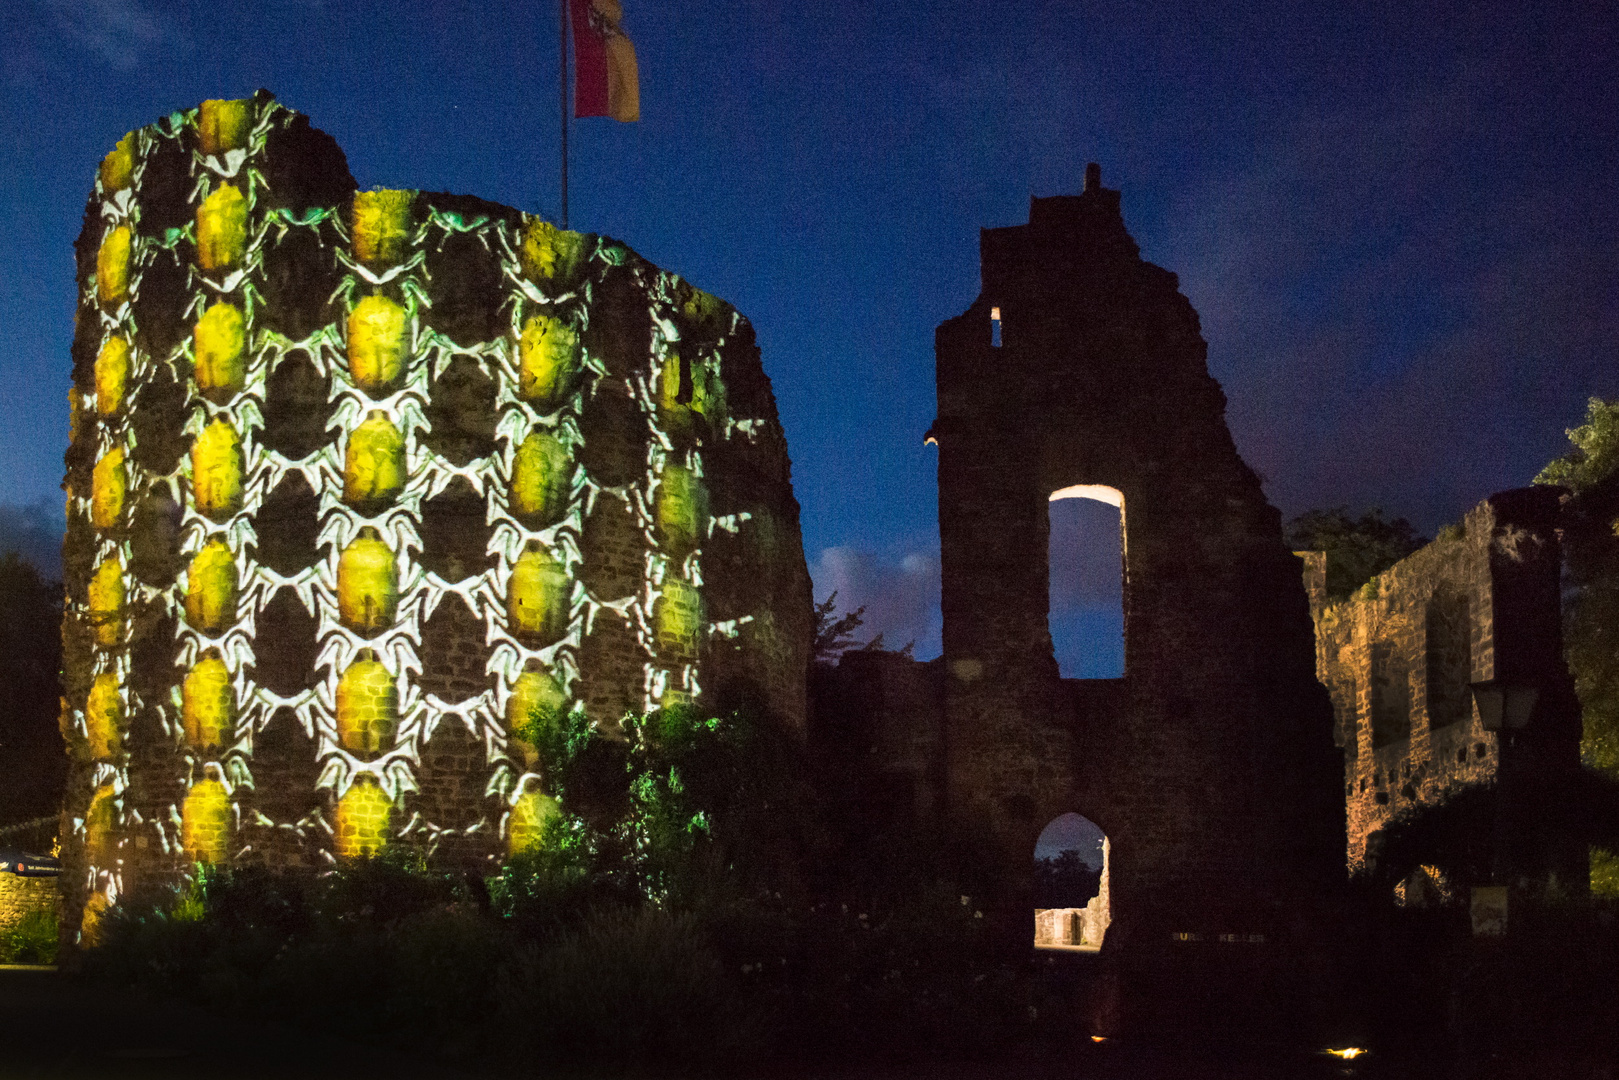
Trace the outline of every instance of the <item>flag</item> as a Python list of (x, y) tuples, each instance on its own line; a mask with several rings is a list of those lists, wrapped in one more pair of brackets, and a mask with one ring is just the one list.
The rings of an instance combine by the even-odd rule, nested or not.
[(619, 27), (623, 9), (617, 0), (570, 0), (575, 66), (575, 117), (610, 116), (620, 121), (637, 121), (639, 117), (638, 70), (633, 46)]

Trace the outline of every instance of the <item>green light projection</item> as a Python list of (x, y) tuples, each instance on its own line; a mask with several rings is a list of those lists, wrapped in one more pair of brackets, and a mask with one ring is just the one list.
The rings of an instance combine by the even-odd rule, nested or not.
[[(460, 723), (484, 749), (484, 789), (506, 809), (458, 831), (499, 835), (508, 851), (534, 843), (549, 807), (535, 750), (508, 733), (530, 708), (564, 711), (582, 707), (580, 652), (597, 618), (623, 619), (641, 648), (639, 708), (692, 700), (701, 693), (704, 640), (735, 637), (754, 616), (705, 621), (703, 545), (715, 528), (737, 534), (755, 514), (710, 515), (704, 438), (755, 442), (775, 418), (731, 416), (720, 352), (743, 323), (734, 310), (607, 240), (563, 231), (527, 214), (514, 221), (447, 210), (412, 191), (360, 192), (350, 204), (296, 211), (274, 207), (265, 171), (267, 143), (297, 115), (266, 98), (205, 104), (125, 136), (101, 164), (94, 191), (103, 230), (82, 302), (100, 318), (92, 386), (74, 389), (73, 437), (94, 439), (90, 492), (69, 490), (69, 510), (94, 526), (94, 566), (82, 597), (70, 597), (69, 616), (88, 628), (90, 692), (65, 704), (64, 733), (88, 758), (89, 807), (73, 823), (86, 852), (87, 929), (123, 887), (122, 872), (136, 850), (150, 847), (175, 860), (219, 861), (251, 854), (243, 818), (308, 839), (324, 858), (371, 853), (398, 836), (434, 845), (454, 830), (406, 807), (406, 794), (420, 790), (422, 753), (440, 723)], [(647, 352), (621, 383), (644, 427), (644, 472), (636, 482), (606, 483), (581, 461), (587, 404), (606, 387), (607, 364), (586, 345), (597, 284), (609, 270), (628, 271), (651, 320)], [(472, 238), (499, 261), (508, 325), (492, 339), (462, 345), (427, 324), (432, 289), (425, 256), (454, 238)], [(255, 739), (279, 710), (290, 710), (314, 745), (317, 781), (333, 800), (294, 820), (272, 820), (239, 797), (255, 788)], [(327, 253), (342, 273), (331, 299), (338, 316), (295, 341), (264, 323), (267, 255), (302, 239)], [(466, 700), (447, 702), (421, 687), (423, 626), (444, 603), (464, 604), (483, 626), (490, 687)], [(464, 358), (495, 383), (495, 452), (458, 464), (430, 446), (433, 386)], [(458, 484), (483, 500), (489, 566), (453, 582), (423, 565), (422, 505)], [(265, 444), (267, 385), (278, 369), (303, 362), (328, 386), (328, 441), (295, 459)], [(287, 591), (315, 621), (318, 653), (304, 688), (286, 695), (256, 681), (255, 625), (277, 595)], [(580, 577), (586, 519), (600, 500), (616, 500), (633, 518), (645, 552), (640, 587), (627, 595), (595, 596)], [(260, 510), (284, 479), (298, 475), (318, 499), (315, 562), (287, 574), (261, 563)], [(137, 706), (153, 713), (180, 762), (174, 800), (149, 821), (130, 802), (126, 725)], [(165, 356), (152, 353), (135, 315), (144, 279), (162, 259), (184, 265), (187, 332)], [(153, 584), (128, 571), (142, 540), (131, 526), (136, 493), (178, 508), (179, 568), (170, 585)], [(150, 701), (132, 687), (131, 610), (171, 616), (179, 666), (164, 695)], [(142, 181), (153, 160), (180, 147), (189, 161), (191, 221), (159, 232), (142, 228)], [(168, 380), (184, 389), (179, 428), (191, 447), (167, 473), (139, 455), (135, 419)], [(683, 342), (681, 326), (703, 326), (701, 342)]]

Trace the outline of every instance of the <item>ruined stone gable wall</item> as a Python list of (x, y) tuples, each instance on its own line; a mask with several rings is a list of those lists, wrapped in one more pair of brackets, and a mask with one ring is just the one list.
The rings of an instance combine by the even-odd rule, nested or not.
[[(1369, 840), (1398, 816), (1411, 816), (1467, 788), (1497, 781), (1504, 753), (1517, 755), (1517, 765), (1541, 776), (1577, 768), (1579, 720), (1561, 650), (1559, 577), (1561, 557), (1558, 533), (1560, 488), (1538, 487), (1501, 492), (1474, 507), (1459, 525), (1387, 570), (1345, 601), (1327, 602), (1324, 574), (1314, 574), (1318, 673), (1333, 697), (1336, 739), (1344, 754), (1348, 865), (1355, 872), (1367, 870)], [(1537, 688), (1539, 699), (1526, 729), (1508, 736), (1484, 727), (1470, 685), (1494, 681)]]
[[(983, 291), (966, 313), (941, 325), (937, 333), (938, 423), (949, 798), (952, 812), (990, 822), (1004, 842), (1009, 868), (1027, 867), (1038, 832), (1053, 815), (1075, 809), (1101, 825), (1112, 841), (1115, 934), (1242, 930), (1273, 917), (1276, 898), (1334, 875), (1340, 816), (1329, 797), (1336, 773), (1327, 703), (1313, 675), (1309, 614), (1295, 559), (1282, 546), (1280, 519), (1235, 449), (1223, 419), (1224, 396), (1207, 371), (1197, 316), (1168, 272), (1142, 261), (1119, 216), (1119, 196), (1097, 184), (1079, 196), (1033, 200), (1029, 225), (983, 232)], [(1125, 528), (1125, 674), (1119, 685), (1096, 693), (1062, 691), (1047, 626), (1049, 495), (1073, 484), (1102, 484), (1122, 491)], [(1001, 312), (1002, 345), (992, 345), (991, 312)]]
[(67, 461), (65, 735), (76, 764), (64, 817), (68, 879), (95, 911), (146, 871), (170, 875), (194, 860), (316, 865), (402, 840), (445, 862), (483, 864), (532, 840), (545, 809), (544, 764), (512, 731), (533, 710), (578, 709), (610, 730), (625, 712), (692, 700), (716, 709), (746, 699), (800, 728), (812, 613), (784, 437), (750, 324), (732, 308), (608, 238), (562, 231), (531, 215), (473, 198), (402, 190), (357, 192), (336, 143), (266, 95), (204, 105), (127, 135), (102, 164), (79, 240), (72, 435)]

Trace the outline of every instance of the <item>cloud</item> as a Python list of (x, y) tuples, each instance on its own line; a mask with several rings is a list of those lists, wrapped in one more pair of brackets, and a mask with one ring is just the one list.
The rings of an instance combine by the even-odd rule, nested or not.
[(65, 36), (100, 56), (116, 71), (129, 72), (139, 68), (144, 50), (161, 40), (163, 32), (160, 20), (138, 0), (43, 0), (43, 5), (54, 17), (59, 28)]
[(27, 505), (0, 505), (0, 556), (14, 552), (30, 563), (47, 579), (61, 578), (61, 546), (64, 527), (61, 514), (44, 498)]
[(839, 613), (865, 606), (864, 624), (859, 634), (866, 637), (882, 632), (887, 647), (901, 648), (908, 642), (915, 641), (915, 655), (922, 660), (938, 655), (942, 647), (941, 631), (939, 558), (936, 552), (909, 551), (893, 559), (845, 546), (824, 548), (815, 563), (810, 567), (817, 599), (823, 600), (836, 591)]

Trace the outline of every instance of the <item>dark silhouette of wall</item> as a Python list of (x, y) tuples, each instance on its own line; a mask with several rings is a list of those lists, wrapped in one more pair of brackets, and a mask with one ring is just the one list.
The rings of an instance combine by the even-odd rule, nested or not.
[[(1278, 934), (1292, 903), (1342, 877), (1343, 812), (1327, 694), (1315, 678), (1310, 615), (1297, 560), (1282, 543), (1280, 517), (1237, 452), (1224, 420), (1224, 394), (1209, 374), (1197, 316), (1171, 273), (1142, 260), (1122, 221), (1119, 191), (1104, 189), (1093, 165), (1082, 195), (1032, 199), (1029, 224), (981, 232), (982, 292), (968, 310), (936, 331), (938, 420), (928, 436), (938, 444), (944, 628), (943, 803), (954, 819), (989, 829), (1005, 862), (1006, 895), (997, 914), (1011, 934), (1033, 936), (1028, 891), (1032, 850), (1041, 826), (1061, 811), (1079, 811), (1103, 828), (1113, 842), (1113, 924), (1107, 948), (1170, 940), (1173, 935)], [(1122, 493), (1125, 542), (1125, 673), (1119, 680), (1060, 680), (1048, 630), (1048, 499), (1054, 491), (1078, 484), (1105, 485)]]

